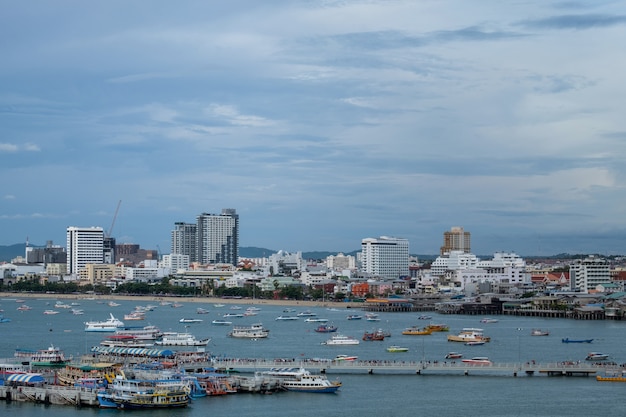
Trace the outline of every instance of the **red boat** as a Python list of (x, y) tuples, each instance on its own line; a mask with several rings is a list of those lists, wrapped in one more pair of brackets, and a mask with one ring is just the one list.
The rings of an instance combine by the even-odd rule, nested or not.
[(385, 339), (385, 335), (381, 332), (379, 331), (375, 331), (377, 332), (365, 332), (362, 338), (362, 340), (367, 341), (382, 341)]

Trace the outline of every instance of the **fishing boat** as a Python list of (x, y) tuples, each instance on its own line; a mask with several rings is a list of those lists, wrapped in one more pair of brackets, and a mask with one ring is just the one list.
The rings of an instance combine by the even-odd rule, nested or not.
[(408, 352), (409, 348), (407, 347), (403, 347), (395, 345), (393, 345), (386, 348), (387, 352), (394, 353), (404, 352)]
[(322, 344), (327, 345), (358, 345), (360, 342), (356, 338), (339, 334), (333, 336), (328, 340), (324, 342), (322, 342)]
[(161, 339), (155, 341), (155, 345), (166, 346), (206, 346), (210, 340), (209, 338), (203, 339), (198, 339), (193, 335), (189, 333), (168, 332), (164, 332)]
[(98, 392), (97, 397), (100, 408), (133, 409), (168, 408), (177, 408), (186, 407), (190, 401), (190, 395), (191, 389), (187, 380), (168, 379), (166, 380), (142, 380), (124, 379), (118, 377), (103, 391)]
[(467, 364), (476, 365), (490, 365), (493, 363), (486, 357), (474, 357), (470, 359), (462, 359), (462, 362)]
[(124, 327), (124, 323), (115, 317), (110, 313), (109, 319), (102, 321), (93, 321), (85, 322), (85, 326), (84, 330), (88, 332), (114, 332), (120, 328)]
[(319, 333), (327, 333), (336, 332), (338, 329), (338, 327), (333, 325), (323, 324), (315, 328), (314, 331), (318, 332)]
[(547, 336), (550, 334), (548, 330), (537, 329), (533, 329), (531, 332), (531, 336)]
[(362, 338), (362, 340), (367, 341), (382, 341), (385, 339), (385, 335), (382, 332), (376, 331), (372, 332), (365, 332)]
[(602, 353), (598, 352), (591, 352), (587, 355), (586, 360), (589, 361), (602, 361), (608, 359), (609, 355), (607, 354)]
[(456, 352), (448, 352), (450, 353), (446, 354), (445, 359), (459, 359), (463, 357), (464, 356), (460, 353)]
[(235, 326), (232, 330), (228, 335), (235, 338), (251, 338), (255, 339), (260, 338), (267, 338), (269, 335), (269, 330), (264, 328), (261, 323), (256, 323), (249, 326)]
[(563, 338), (562, 341), (562, 343), (592, 343), (594, 339), (575, 339)]
[(461, 342), (465, 343), (470, 342), (489, 342), (491, 339), (483, 334), (483, 329), (475, 328), (464, 328), (459, 334), (455, 335), (448, 335), (447, 340), (451, 342)]
[(280, 379), (280, 386), (284, 389), (290, 391), (313, 393), (334, 393), (343, 385), (338, 381), (330, 381), (325, 375), (313, 374), (303, 368), (273, 368), (267, 371), (262, 374)]
[(416, 326), (413, 326), (408, 328), (402, 331), (403, 336), (404, 335), (428, 335), (432, 334), (432, 330), (431, 330), (427, 328), (423, 328), (423, 329)]

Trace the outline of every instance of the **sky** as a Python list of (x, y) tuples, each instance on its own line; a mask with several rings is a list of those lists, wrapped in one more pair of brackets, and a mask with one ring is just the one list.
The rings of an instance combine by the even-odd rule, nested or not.
[(510, 250), (524, 256), (575, 253), (626, 254), (626, 81), (626, 5), (623, 1), (475, 0), (250, 0), (216, 1), (114, 0), (94, 2), (60, 0), (19, 2), (0, 0), (0, 48), (0, 246), (28, 241), (39, 246), (49, 240), (64, 246), (67, 226), (100, 226), (120, 242), (168, 252), (174, 222), (194, 223), (197, 215), (234, 207), (240, 216), (240, 245), (290, 251), (350, 251), (359, 249), (362, 238), (391, 236), (409, 239), (411, 253), (438, 254), (446, 230), (459, 225), (472, 234), (472, 252), (478, 255)]

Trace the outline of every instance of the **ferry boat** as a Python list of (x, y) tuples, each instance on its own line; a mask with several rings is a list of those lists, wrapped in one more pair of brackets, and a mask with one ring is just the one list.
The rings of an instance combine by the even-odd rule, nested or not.
[(161, 339), (155, 341), (155, 345), (166, 346), (206, 346), (210, 340), (209, 338), (203, 339), (196, 339), (196, 337), (189, 333), (168, 332), (164, 332)]
[(358, 345), (360, 342), (356, 338), (348, 336), (338, 334), (333, 336), (328, 340), (324, 342), (322, 342), (322, 344), (327, 345)]
[(393, 345), (386, 348), (387, 352), (394, 353), (404, 352), (408, 352), (409, 348), (407, 347), (402, 347), (395, 345)]
[(261, 323), (257, 323), (250, 326), (235, 326), (232, 330), (228, 335), (235, 338), (267, 338), (269, 335), (269, 330), (264, 328)]
[(475, 328), (465, 328), (457, 335), (448, 335), (447, 340), (451, 342), (461, 342), (465, 343), (470, 342), (489, 342), (491, 339), (483, 334), (483, 329)]
[(65, 358), (63, 351), (59, 348), (51, 345), (46, 349), (34, 351), (21, 349), (17, 349), (14, 355), (14, 357), (21, 361), (24, 365), (28, 364), (34, 367), (62, 367), (71, 361)]
[(187, 380), (140, 380), (124, 379), (118, 377), (108, 386), (106, 390), (98, 392), (97, 397), (100, 408), (134, 409), (167, 408), (178, 408), (185, 407), (189, 404), (191, 389)]
[(319, 375), (312, 374), (303, 368), (272, 368), (262, 374), (280, 379), (280, 384), (283, 389), (290, 391), (313, 393), (334, 393), (343, 385), (338, 381), (331, 381), (324, 375)]
[(138, 340), (155, 340), (161, 337), (162, 333), (160, 329), (152, 324), (147, 326), (139, 327), (128, 327), (120, 328), (115, 331), (115, 335), (126, 336), (131, 336)]
[(143, 339), (139, 339), (135, 336), (131, 335), (122, 335), (114, 334), (100, 342), (100, 346), (111, 347), (131, 347), (142, 348), (154, 346), (154, 343), (152, 343), (148, 340)]
[(95, 321), (85, 322), (85, 331), (90, 332), (114, 332), (120, 328), (124, 327), (124, 323), (115, 317), (110, 313), (110, 318), (104, 321)]

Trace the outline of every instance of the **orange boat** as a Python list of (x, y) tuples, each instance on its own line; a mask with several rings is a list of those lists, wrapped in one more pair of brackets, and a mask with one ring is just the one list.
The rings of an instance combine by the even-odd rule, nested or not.
[(433, 332), (431, 329), (425, 328), (421, 329), (415, 326), (406, 329), (401, 333), (404, 335), (429, 335)]

